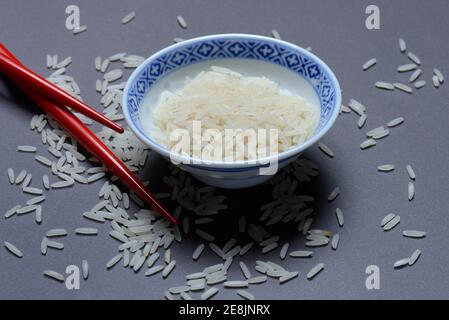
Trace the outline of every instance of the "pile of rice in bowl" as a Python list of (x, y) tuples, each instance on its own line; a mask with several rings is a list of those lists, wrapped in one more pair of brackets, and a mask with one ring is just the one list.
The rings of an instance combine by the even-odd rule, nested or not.
[(235, 161), (254, 160), (285, 151), (303, 143), (314, 134), (319, 118), (319, 109), (299, 96), (282, 89), (273, 81), (265, 77), (246, 77), (241, 74), (226, 68), (213, 66), (210, 70), (201, 72), (192, 79), (187, 78), (184, 87), (177, 92), (165, 91), (161, 94), (158, 105), (154, 107), (149, 115), (144, 113), (141, 120), (144, 130), (158, 143), (176, 153), (204, 160), (227, 161)]

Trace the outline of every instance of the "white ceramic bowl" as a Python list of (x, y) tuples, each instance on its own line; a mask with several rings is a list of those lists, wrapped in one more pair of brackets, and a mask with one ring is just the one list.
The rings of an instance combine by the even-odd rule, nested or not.
[(334, 123), (338, 115), (341, 102), (341, 93), (339, 84), (334, 74), (325, 63), (309, 51), (287, 42), (262, 36), (243, 34), (219, 34), (191, 39), (170, 46), (152, 55), (132, 73), (124, 90), (123, 103), (123, 111), (129, 126), (138, 137), (152, 149), (169, 160), (173, 155), (170, 150), (154, 141), (143, 129), (141, 123), (141, 115), (145, 107), (143, 102), (148, 94), (148, 99), (156, 101), (162, 91), (179, 89), (187, 76), (193, 76), (198, 72), (213, 65), (227, 67), (248, 76), (265, 76), (278, 83), (280, 87), (305, 98), (308, 102), (316, 104), (320, 110), (319, 123), (312, 137), (303, 143), (275, 156), (264, 158), (257, 163), (251, 163), (240, 161), (193, 164), (190, 157), (181, 157), (180, 168), (193, 174), (197, 179), (214, 186), (226, 188), (242, 188), (256, 185), (267, 180), (272, 176), (260, 174), (260, 169), (277, 160), (278, 170), (294, 160), (306, 149), (320, 140), (328, 131)]

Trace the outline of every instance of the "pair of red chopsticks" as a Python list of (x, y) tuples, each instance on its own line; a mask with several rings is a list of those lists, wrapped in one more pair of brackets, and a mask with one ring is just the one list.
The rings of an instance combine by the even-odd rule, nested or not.
[(49, 82), (32, 71), (23, 65), (4, 45), (0, 43), (0, 71), (2, 71), (9, 77), (44, 111), (50, 115), (82, 145), (95, 157), (103, 163), (111, 172), (117, 176), (148, 204), (173, 224), (177, 224), (177, 220), (164, 208), (154, 196), (132, 172), (127, 168), (125, 164), (112, 153), (107, 146), (102, 143), (91, 130), (84, 125), (67, 107), (77, 111), (106, 126), (120, 133), (124, 132), (123, 128), (83, 102), (77, 99), (55, 85)]

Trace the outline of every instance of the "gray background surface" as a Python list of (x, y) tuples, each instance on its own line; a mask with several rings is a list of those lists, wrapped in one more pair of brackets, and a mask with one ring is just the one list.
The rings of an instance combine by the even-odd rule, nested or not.
[[(282, 265), (301, 274), (298, 278), (283, 285), (274, 280), (250, 289), (260, 299), (355, 299), (448, 298), (449, 286), (448, 214), (449, 148), (448, 130), (449, 116), (447, 83), (438, 91), (430, 85), (432, 67), (438, 67), (448, 76), (449, 43), (447, 39), (449, 2), (443, 0), (421, 1), (374, 1), (381, 9), (381, 29), (370, 31), (365, 28), (365, 7), (373, 2), (352, 0), (288, 1), (49, 1), (2, 0), (0, 10), (0, 39), (28, 66), (42, 75), (48, 75), (45, 65), (45, 54), (71, 55), (74, 60), (68, 71), (80, 85), (82, 96), (91, 106), (99, 107), (99, 96), (93, 89), (98, 75), (92, 66), (95, 55), (108, 56), (121, 51), (148, 56), (171, 43), (174, 37), (188, 38), (207, 34), (235, 32), (269, 35), (273, 27), (279, 31), (283, 39), (305, 47), (309, 46), (335, 71), (343, 90), (343, 102), (355, 97), (368, 107), (368, 122), (363, 130), (357, 130), (355, 114), (342, 115), (324, 140), (336, 153), (334, 160), (327, 158), (314, 146), (305, 155), (320, 164), (320, 176), (304, 190), (317, 198), (314, 226), (338, 231), (341, 236), (340, 248), (335, 252), (328, 247), (316, 250), (312, 260), (285, 259)], [(0, 247), (0, 298), (110, 299), (160, 299), (168, 287), (182, 285), (186, 274), (219, 261), (210, 251), (194, 264), (189, 257), (199, 241), (194, 235), (187, 236), (182, 245), (173, 245), (173, 257), (179, 262), (174, 272), (166, 281), (157, 276), (149, 278), (118, 266), (107, 272), (104, 264), (116, 253), (117, 243), (108, 236), (109, 224), (98, 225), (99, 234), (96, 238), (73, 236), (74, 227), (95, 225), (82, 217), (82, 213), (97, 202), (98, 184), (51, 192), (43, 205), (44, 222), (38, 227), (32, 215), (0, 220), (0, 242), (11, 241), (24, 251), (24, 257), (19, 260)], [(9, 186), (5, 170), (11, 166), (17, 172), (26, 167), (36, 176), (34, 184), (47, 170), (32, 160), (32, 156), (17, 153), (16, 146), (23, 144), (37, 145), (43, 153), (40, 136), (28, 129), (33, 107), (2, 77), (0, 81), (0, 141), (2, 152), (0, 159), (0, 213), (28, 199), (18, 187)], [(230, 209), (219, 216), (209, 230), (215, 230), (219, 245), (236, 232), (238, 216), (243, 214), (255, 220), (266, 190), (261, 187), (228, 192)], [(407, 82), (408, 76), (395, 73), (397, 66), (408, 62), (406, 57), (398, 52), (398, 37), (405, 37), (409, 49), (421, 57), (424, 78), (429, 85), (412, 95), (377, 90), (372, 86), (377, 80)], [(61, 284), (42, 277), (42, 271), (48, 268), (62, 272), (68, 264), (81, 264), (82, 258), (89, 261), (91, 270), (88, 281), (82, 281), (80, 290), (69, 291)], [(365, 132), (401, 115), (406, 121), (374, 148), (364, 151), (359, 150)], [(39, 253), (40, 242), (47, 229), (65, 227), (72, 234), (61, 240), (66, 244), (63, 252), (52, 250), (44, 257)], [(88, 31), (77, 36), (65, 29), (65, 6), (77, 3), (81, 9), (81, 22), (89, 27)], [(157, 157), (152, 157), (143, 176), (150, 179), (154, 190), (159, 192), (160, 178), (167, 165)], [(365, 287), (365, 268), (371, 264), (379, 265), (381, 289), (368, 291)], [(400, 213), (402, 220), (395, 230), (384, 234), (379, 226), (380, 219), (389, 212)], [(411, 163), (417, 174), (415, 201), (407, 201), (407, 177), (404, 166)], [(393, 261), (409, 256), (418, 247), (423, 255), (414, 267), (393, 270)], [(275, 228), (295, 250), (304, 245), (291, 225)], [(425, 230), (428, 234), (424, 240), (406, 239), (400, 235), (403, 229)], [(306, 272), (318, 262), (324, 262), (327, 268), (311, 282), (305, 279)], [(333, 212), (337, 206), (344, 210), (346, 218), (345, 228), (338, 230)], [(361, 65), (372, 56), (378, 59), (378, 65), (368, 72), (361, 71)], [(388, 174), (376, 172), (376, 166), (386, 163), (396, 164), (396, 170)], [(125, 26), (119, 20), (132, 9), (137, 12), (136, 20)], [(329, 205), (326, 196), (338, 184), (342, 195)], [(188, 30), (181, 29), (176, 22), (177, 14), (182, 14), (188, 23)], [(237, 298), (234, 290), (222, 290), (216, 298)], [(262, 258), (277, 261), (277, 250)], [(231, 270), (235, 278), (242, 278), (235, 263)], [(254, 253), (244, 259), (250, 266), (255, 258)]]

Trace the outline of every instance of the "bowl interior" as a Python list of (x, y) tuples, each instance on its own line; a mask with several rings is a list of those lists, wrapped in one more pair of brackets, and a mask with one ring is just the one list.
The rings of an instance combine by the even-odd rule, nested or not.
[[(203, 37), (189, 40), (173, 45), (160, 51), (146, 60), (131, 76), (125, 89), (123, 108), (125, 116), (133, 131), (143, 140), (151, 146), (163, 147), (156, 143), (141, 126), (141, 118), (142, 114), (149, 111), (157, 101), (159, 94), (164, 90), (180, 89), (187, 75), (191, 77), (201, 70), (206, 70), (208, 66), (217, 65), (230, 68), (245, 75), (256, 76), (266, 76), (279, 83), (281, 87), (302, 96), (309, 102), (316, 105), (320, 108), (320, 119), (314, 135), (302, 146), (305, 148), (314, 143), (328, 130), (335, 120), (341, 103), (341, 95), (339, 85), (331, 70), (318, 58), (309, 52), (290, 43), (260, 36), (230, 34)], [(145, 99), (148, 94), (150, 99)]]

